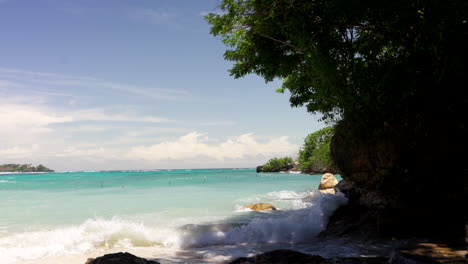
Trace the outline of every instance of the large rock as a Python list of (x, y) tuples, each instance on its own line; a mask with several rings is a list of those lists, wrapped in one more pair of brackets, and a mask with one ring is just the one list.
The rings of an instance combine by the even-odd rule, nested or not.
[(92, 259), (92, 258), (88, 259), (85, 263), (86, 264), (159, 264), (159, 262), (153, 261), (138, 257), (126, 252), (125, 253), (121, 252), (116, 253), (108, 254), (107, 254), (103, 256)]
[(272, 204), (268, 203), (256, 203), (258, 204), (253, 204), (244, 206), (244, 208), (250, 209), (256, 211), (273, 210), (277, 210)]
[(319, 190), (324, 193), (333, 193), (334, 195), (335, 191), (334, 188), (337, 183), (338, 185), (338, 180), (335, 178), (333, 174), (329, 173), (325, 173), (322, 177), (320, 181)]
[(353, 127), (344, 127), (337, 129), (329, 147), (333, 161), (339, 167), (341, 177), (348, 183), (343, 185), (349, 203), (336, 211), (330, 219), (326, 232), (336, 229), (341, 229), (338, 233), (357, 234), (375, 238), (384, 237), (426, 237), (439, 240), (463, 240), (465, 236), (464, 224), (467, 220), (468, 210), (463, 210), (467, 205), (468, 184), (465, 163), (461, 161), (459, 153), (464, 153), (461, 142), (454, 141), (450, 130), (442, 126), (443, 121), (434, 124), (434, 129), (421, 134), (412, 128), (393, 129), (383, 134), (377, 135), (370, 133), (360, 135), (345, 133)]

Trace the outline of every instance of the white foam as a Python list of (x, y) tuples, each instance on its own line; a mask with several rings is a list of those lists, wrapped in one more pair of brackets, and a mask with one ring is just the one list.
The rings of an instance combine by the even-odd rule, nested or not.
[(308, 202), (311, 206), (296, 210), (280, 211), (267, 214), (263, 213), (254, 217), (247, 223), (235, 226), (227, 227), (225, 225), (197, 226), (185, 233), (185, 237), (181, 239), (183, 247), (195, 247), (213, 245), (223, 245), (245, 243), (304, 243), (312, 241), (320, 231), (324, 229), (332, 212), (338, 207), (347, 201), (343, 195), (319, 194), (310, 198)]
[(48, 231), (40, 231), (16, 234), (11, 236), (0, 238), (0, 263), (7, 263), (13, 261), (42, 258), (52, 256), (58, 256), (76, 254), (80, 254), (98, 249), (108, 249), (116, 247), (146, 247), (158, 245), (175, 245), (179, 244), (177, 236), (174, 236), (173, 230), (162, 228), (155, 229), (149, 228), (142, 224), (121, 220), (116, 217), (110, 220), (98, 219), (90, 219), (78, 226), (69, 227), (56, 229)]
[[(285, 203), (283, 210), (265, 213), (261, 212), (243, 212), (227, 219), (203, 219), (209, 224), (200, 224), (200, 220), (193, 219), (187, 222), (180, 219), (174, 219), (174, 222), (149, 226), (140, 222), (124, 220), (119, 218), (105, 219), (96, 218), (87, 220), (79, 225), (32, 232), (15, 234), (0, 238), (0, 263), (7, 264), (30, 260), (72, 255), (88, 254), (92, 252), (122, 248), (130, 249), (135, 248), (150, 248), (154, 247), (178, 250), (207, 247), (215, 245), (240, 245), (252, 243), (306, 243), (310, 241), (325, 227), (329, 217), (335, 209), (347, 200), (343, 195), (319, 194), (304, 198), (308, 193), (281, 191), (269, 193), (263, 196), (273, 199), (282, 199)], [(207, 255), (206, 258), (223, 258)], [(194, 223), (190, 225), (183, 225), (189, 222)]]
[(258, 195), (237, 200), (236, 212), (247, 211), (243, 207), (243, 205), (254, 203), (259, 203), (264, 202), (271, 203), (277, 208), (282, 210), (286, 210), (301, 209), (310, 206), (309, 200), (304, 200), (306, 197), (315, 195), (313, 191), (301, 192), (297, 192), (291, 191), (284, 190), (280, 191), (276, 191), (261, 195)]

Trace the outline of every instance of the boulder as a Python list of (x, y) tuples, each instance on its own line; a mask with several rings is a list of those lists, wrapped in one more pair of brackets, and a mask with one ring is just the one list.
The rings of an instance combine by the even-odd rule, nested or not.
[(272, 204), (268, 203), (256, 203), (258, 204), (253, 204), (244, 206), (244, 208), (250, 209), (256, 211), (273, 210), (277, 210)]
[(334, 189), (335, 185), (339, 184), (338, 183), (338, 180), (330, 173), (325, 173), (320, 180), (319, 191), (323, 193), (329, 193), (334, 194), (336, 193)]
[(329, 173), (325, 173), (322, 177), (320, 183), (319, 190), (329, 189), (330, 188), (334, 188), (334, 187), (338, 182), (338, 181), (334, 176), (333, 174)]
[(336, 190), (335, 192), (334, 188), (329, 188), (327, 189), (319, 190), (320, 193), (331, 194), (336, 194)]
[(107, 254), (103, 256), (95, 258), (90, 258), (84, 263), (87, 264), (159, 264), (159, 262), (153, 261), (138, 257), (126, 252), (125, 253), (121, 252), (116, 253), (108, 254)]

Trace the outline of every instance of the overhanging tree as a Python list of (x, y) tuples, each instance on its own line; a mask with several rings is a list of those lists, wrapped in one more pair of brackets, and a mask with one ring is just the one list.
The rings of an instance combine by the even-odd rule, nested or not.
[(230, 73), (237, 78), (252, 73), (262, 76), (267, 82), (279, 78), (284, 79), (282, 88), (291, 91), (291, 106), (306, 106), (308, 111), (322, 113), (326, 121), (343, 118), (353, 123), (353, 127), (362, 131), (373, 132), (391, 128), (399, 129), (403, 126), (424, 127), (427, 120), (435, 115), (457, 117), (457, 125), (462, 126), (459, 112), (466, 101), (460, 81), (466, 81), (467, 2), (462, 0), (440, 1), (406, 1), (300, 0), (225, 0), (220, 4), (221, 14), (210, 14), (205, 18), (212, 25), (211, 34), (220, 36), (229, 49), (224, 54), (226, 60), (235, 61)]
[[(220, 5), (221, 12), (205, 17), (211, 25), (211, 34), (219, 37), (228, 48), (224, 55), (225, 59), (235, 62), (230, 72), (236, 78), (255, 73), (269, 82), (278, 78), (284, 80), (280, 91), (289, 90), (291, 106), (305, 106), (309, 112), (322, 114), (326, 122), (337, 123), (332, 144), (332, 155), (344, 179), (352, 181), (363, 191), (377, 191), (381, 202), (393, 207), (410, 208), (406, 212), (414, 212), (414, 222), (443, 226), (445, 221), (457, 218), (457, 223), (445, 223), (447, 227), (457, 226), (459, 232), (466, 218), (466, 211), (447, 211), (445, 204), (460, 207), (466, 206), (468, 189), (466, 177), (468, 173), (463, 159), (466, 143), (465, 127), (467, 98), (465, 94), (468, 78), (468, 1), (460, 0), (421, 0), (369, 1), (343, 0), (223, 0)], [(445, 218), (432, 218), (428, 221), (419, 219), (427, 209), (413, 210), (429, 204)], [(449, 180), (445, 180), (445, 174), (451, 175)]]

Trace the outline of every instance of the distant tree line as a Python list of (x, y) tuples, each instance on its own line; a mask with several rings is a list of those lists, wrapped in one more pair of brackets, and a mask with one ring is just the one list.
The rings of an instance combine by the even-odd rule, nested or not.
[[(330, 154), (330, 143), (334, 132), (332, 127), (326, 127), (310, 134), (305, 138), (304, 143), (298, 154), (298, 169), (305, 173), (313, 173), (336, 172), (336, 168), (333, 164)], [(290, 157), (278, 158), (276, 157), (271, 159), (261, 167), (261, 172), (274, 172), (285, 171), (293, 169), (295, 166), (294, 160)]]
[(0, 172), (51, 172), (54, 171), (50, 169), (41, 164), (37, 166), (33, 166), (30, 164), (2, 164), (4, 165), (0, 165)]
[(264, 172), (273, 172), (286, 171), (292, 169), (294, 165), (294, 160), (290, 157), (276, 158), (276, 157), (271, 159), (261, 167), (261, 171)]

